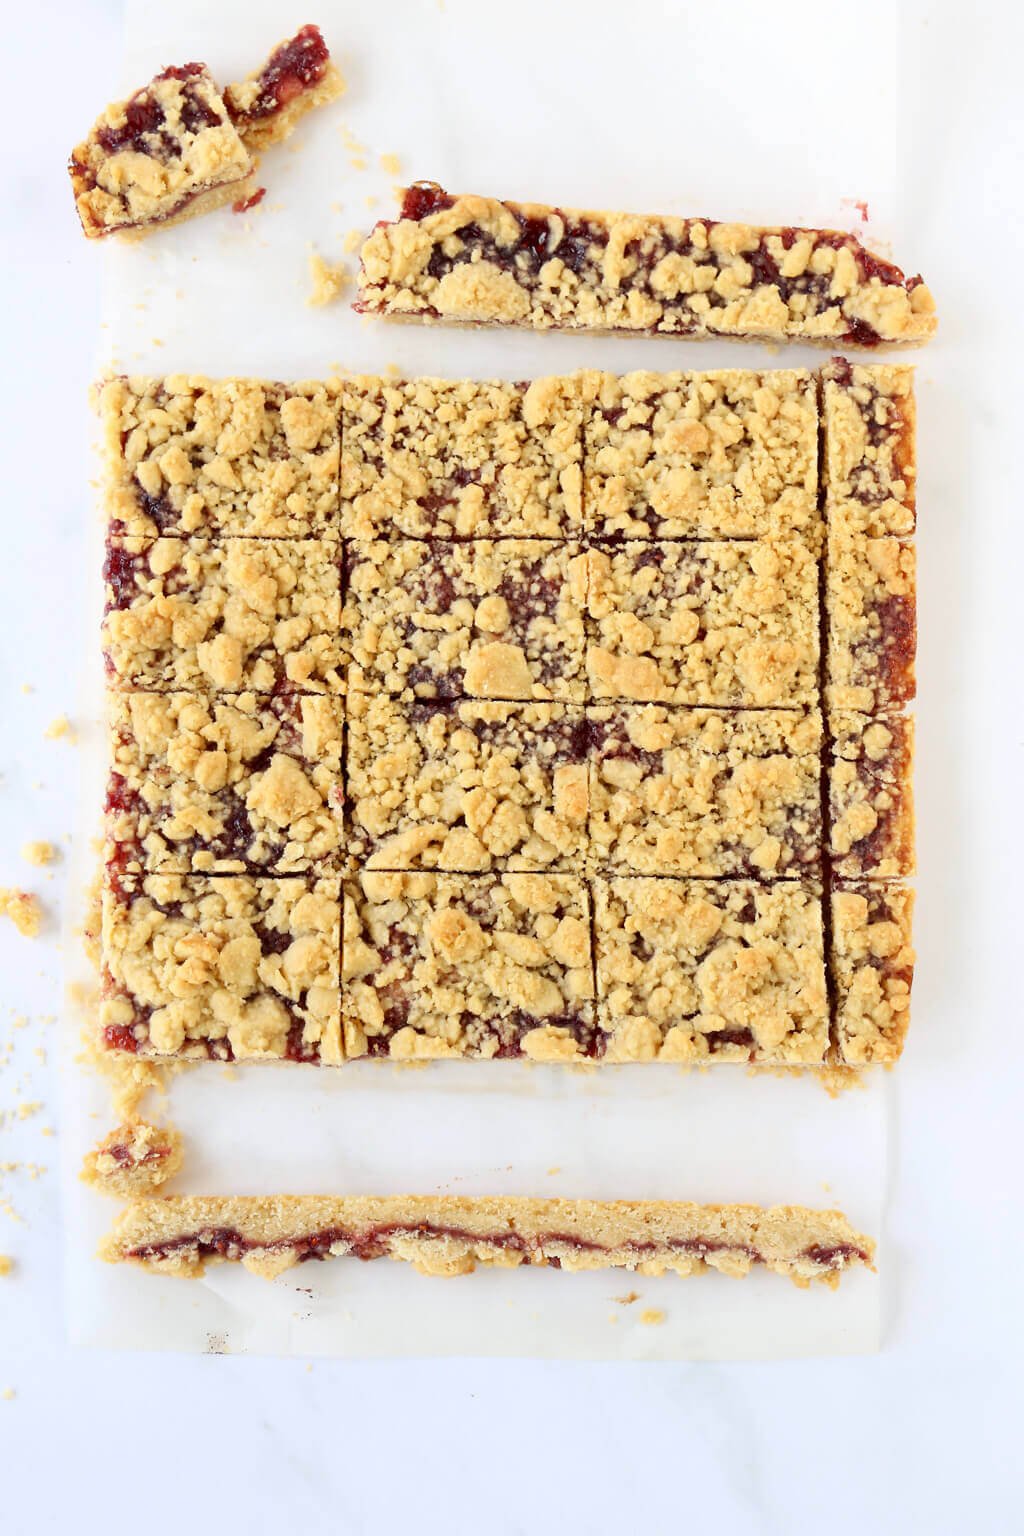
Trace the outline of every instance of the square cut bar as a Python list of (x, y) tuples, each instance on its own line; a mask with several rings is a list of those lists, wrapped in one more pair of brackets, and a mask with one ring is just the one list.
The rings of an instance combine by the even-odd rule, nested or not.
[(913, 543), (891, 537), (871, 538), (830, 525), (826, 566), (827, 645), (826, 666), (826, 697), (829, 709), (871, 713), (899, 710), (914, 697), (917, 626), (916, 595), (916, 557)]
[(235, 539), (222, 542), (164, 537), (156, 539), (114, 538), (109, 541), (104, 571), (106, 598), (103, 639), (110, 685), (114, 688), (275, 693), (283, 690), (340, 692), (342, 656), (340, 629), (340, 545), (330, 540)]
[(621, 1268), (646, 1276), (699, 1274), (709, 1269), (740, 1278), (759, 1265), (789, 1278), (802, 1288), (817, 1280), (834, 1287), (847, 1268), (873, 1265), (875, 1243), (855, 1230), (840, 1211), (745, 1205), (702, 1206), (686, 1202), (609, 1202), (505, 1196), (488, 1197), (399, 1195), (387, 1197), (359, 1196), (168, 1197), (136, 1200), (121, 1211), (100, 1252), (107, 1262), (132, 1262), (149, 1270), (193, 1277), (201, 1275), (207, 1262), (239, 1262), (256, 1274), (270, 1279), (307, 1260), (350, 1255), (363, 1260), (382, 1258), (408, 1262), (424, 1275), (453, 1276), (471, 1273), (478, 1266), (550, 1265), (569, 1271)]
[(166, 69), (126, 100), (109, 105), (85, 139), (73, 150), (68, 167), (80, 221), (86, 237), (94, 238), (112, 234), (143, 235), (160, 226), (202, 213), (232, 200), (244, 200), (252, 193), (254, 161), (231, 119), (228, 108), (204, 64), (192, 63)]
[(343, 385), (342, 534), (365, 539), (392, 536), (472, 538), (497, 535), (566, 537), (583, 531), (581, 479), (583, 402), (578, 379), (552, 376), (528, 384), (468, 380), (360, 378)]
[(591, 401), (585, 428), (584, 493), (589, 526), (598, 538), (723, 538), (818, 532), (818, 409), (814, 377), (805, 371), (758, 372), (733, 370), (703, 373), (590, 374), (583, 382)]
[(226, 88), (225, 99), (227, 109), (246, 146), (255, 152), (260, 152), (288, 137), (299, 121), (307, 112), (340, 96), (344, 89), (344, 81), (332, 61), (326, 44), (318, 28), (310, 24), (302, 27), (295, 36), (278, 44), (261, 67), (241, 81)]
[(895, 715), (870, 717), (852, 712), (834, 712), (829, 719), (831, 741), (830, 788), (830, 850), (833, 873), (844, 879), (904, 877), (914, 873), (914, 811), (912, 785), (914, 730), (912, 718)]
[(846, 530), (871, 537), (912, 534), (916, 524), (916, 408), (911, 367), (856, 365), (838, 357), (821, 369), (824, 437), (824, 476), (828, 514)]
[(193, 693), (110, 693), (108, 700), (111, 767), (108, 782), (106, 828), (109, 858), (119, 871), (293, 873), (316, 867), (331, 868), (339, 861), (342, 838), (342, 701), (318, 695), (283, 693), (268, 697), (251, 693), (219, 698)]
[(349, 687), (354, 691), (389, 693), (411, 699), (449, 699), (463, 696), (509, 700), (583, 702), (584, 690), (586, 558), (573, 543), (510, 539), (468, 542), (350, 542), (346, 549), (346, 622), (351, 648)]
[(595, 698), (715, 706), (815, 705), (818, 701), (818, 563), (805, 542), (792, 539), (741, 543), (632, 543), (618, 550), (593, 549), (588, 552), (590, 636), (587, 671)]
[(590, 839), (593, 860), (620, 874), (766, 878), (819, 873), (821, 857), (821, 717), (779, 710), (731, 712), (622, 704), (587, 710), (591, 734)]
[(370, 868), (479, 872), (496, 868), (527, 871), (550, 869), (579, 870), (586, 836), (588, 799), (587, 728), (582, 707), (553, 704), (448, 701), (412, 703), (354, 693), (349, 697), (346, 775), (350, 853)]
[(607, 1039), (607, 1060), (742, 1062), (806, 1065), (823, 1064), (829, 1044), (829, 1011), (826, 985), (821, 897), (817, 885), (618, 878), (595, 882), (595, 924), (599, 1027)]
[(338, 534), (340, 427), (338, 381), (286, 383), (242, 378), (209, 379), (199, 375), (178, 374), (162, 378), (119, 377), (106, 381), (98, 394), (105, 444), (106, 514), (111, 533), (138, 536), (201, 534), (284, 537)]
[(104, 1048), (149, 1057), (233, 1060), (286, 1060), (335, 1064), (341, 1061), (339, 980), (340, 896), (338, 876), (271, 877), (158, 874), (117, 877), (108, 872), (103, 888), (100, 1035)]
[(934, 302), (926, 285), (865, 249), (853, 234), (831, 230), (752, 226), (706, 220), (564, 209), (467, 195), (453, 197), (434, 183), (418, 183), (405, 190), (398, 221), (379, 223), (362, 248), (357, 310), (405, 319), (700, 337), (715, 336), (862, 346), (925, 341), (935, 330)]
[(569, 1060), (602, 1054), (603, 1042), (594, 1020), (589, 894), (583, 881), (567, 875), (514, 873), (475, 876), (364, 871), (344, 884), (343, 1022), (345, 1055), (405, 1058), (526, 1056), (538, 1060)]
[(909, 1011), (915, 958), (912, 943), (913, 890), (887, 882), (858, 884), (842, 882), (832, 892), (832, 949), (830, 964), (836, 999), (835, 1032), (839, 1061), (856, 1066), (895, 1062), (901, 1055), (909, 1023)]

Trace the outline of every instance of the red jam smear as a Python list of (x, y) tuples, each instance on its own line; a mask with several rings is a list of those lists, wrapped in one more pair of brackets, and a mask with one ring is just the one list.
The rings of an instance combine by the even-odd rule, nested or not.
[[(128, 150), (162, 158), (177, 155), (180, 151), (179, 142), (164, 130), (165, 112), (148, 85), (132, 96), (125, 105), (124, 123), (119, 125), (104, 125), (97, 130), (96, 140), (106, 154), (111, 155)], [(192, 82), (205, 73), (205, 65), (194, 62), (164, 69), (151, 84), (171, 78), (183, 83), (181, 114), (183, 126), (190, 132), (197, 133), (206, 127), (217, 127), (224, 119), (200, 95)]]
[(232, 204), (232, 210), (236, 213), (245, 213), (260, 204), (266, 195), (267, 187), (261, 187), (256, 189), (252, 195), (247, 198), (239, 199)]
[(235, 110), (232, 114), (235, 121), (249, 122), (272, 116), (282, 110), (293, 100), (319, 83), (325, 74), (330, 57), (329, 51), (319, 30), (315, 25), (307, 24), (292, 38), (279, 46), (271, 55), (258, 77), (259, 91), (253, 103), (243, 110)]

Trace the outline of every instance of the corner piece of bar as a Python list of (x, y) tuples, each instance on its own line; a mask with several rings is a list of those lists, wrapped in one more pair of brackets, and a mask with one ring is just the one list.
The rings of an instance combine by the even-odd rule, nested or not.
[(137, 1200), (123, 1210), (99, 1253), (107, 1262), (130, 1262), (155, 1272), (192, 1278), (201, 1275), (207, 1262), (238, 1262), (262, 1277), (273, 1278), (306, 1261), (348, 1256), (364, 1260), (384, 1258), (411, 1263), (422, 1274), (441, 1276), (469, 1275), (477, 1266), (550, 1266), (570, 1272), (619, 1268), (645, 1276), (693, 1276), (712, 1269), (739, 1278), (760, 1267), (787, 1277), (803, 1289), (815, 1280), (834, 1287), (847, 1269), (874, 1266), (875, 1242), (855, 1230), (842, 1212), (793, 1206), (715, 1205), (658, 1201), (592, 1201), (508, 1196), (480, 1197), (401, 1195), (386, 1197), (265, 1196), (261, 1197), (177, 1197)]
[(830, 715), (831, 761), (829, 766), (830, 850), (833, 872), (841, 879), (906, 877), (914, 873), (914, 811), (912, 777), (914, 745), (913, 717), (897, 715), (868, 716), (848, 711), (835, 711)]
[(916, 520), (916, 407), (913, 389), (913, 368), (890, 365), (861, 365), (836, 357), (821, 370), (824, 443), (824, 478), (829, 526), (871, 537), (913, 534)]
[(339, 97), (345, 89), (345, 82), (334, 64), (319, 28), (308, 23), (294, 36), (279, 43), (261, 66), (242, 81), (228, 86), (224, 93), (227, 110), (242, 140), (251, 151), (258, 153), (288, 137), (306, 113)]
[(835, 1030), (839, 1061), (852, 1066), (894, 1063), (901, 1055), (909, 1023), (909, 1013), (914, 964), (912, 941), (913, 890), (896, 884), (842, 882), (832, 889), (832, 951), (830, 962), (836, 1001)]
[(449, 193), (435, 183), (422, 182), (405, 189), (398, 221), (380, 223), (363, 245), (357, 310), (403, 319), (698, 337), (723, 336), (779, 342), (793, 340), (857, 347), (923, 342), (935, 332), (933, 296), (919, 277), (907, 279), (898, 267), (868, 251), (852, 233), (785, 226), (761, 227), (703, 219), (576, 210)]

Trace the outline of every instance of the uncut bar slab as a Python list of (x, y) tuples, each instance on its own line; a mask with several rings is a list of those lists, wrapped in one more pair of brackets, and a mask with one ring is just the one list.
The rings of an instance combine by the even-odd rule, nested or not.
[(912, 543), (891, 537), (875, 538), (829, 528), (826, 573), (827, 639), (826, 696), (830, 709), (849, 710), (868, 714), (899, 710), (914, 697), (917, 629), (915, 548)]
[(343, 1023), (345, 1056), (388, 1056), (399, 1058), (525, 1056), (540, 1060), (570, 1060), (602, 1054), (602, 1039), (595, 1025), (588, 892), (582, 880), (564, 875), (514, 873), (475, 876), (365, 871), (344, 883)]
[(818, 563), (803, 541), (779, 539), (750, 543), (633, 543), (615, 551), (593, 549), (588, 552), (590, 628), (587, 663), (594, 698), (714, 706), (815, 705), (818, 701)]
[(103, 974), (99, 1016), (100, 1042), (105, 1049), (147, 1057), (226, 1061), (281, 1060), (335, 1064), (341, 1060), (339, 979), (340, 890), (337, 876), (271, 877), (156, 874), (120, 877), (107, 871), (103, 889), (101, 941)]
[(829, 722), (832, 751), (830, 770), (830, 850), (833, 873), (845, 879), (900, 877), (914, 873), (914, 811), (912, 785), (914, 730), (912, 718), (894, 715), (870, 717), (851, 712), (832, 712)]
[(821, 899), (817, 885), (617, 878), (595, 881), (595, 923), (599, 1026), (607, 1039), (607, 1060), (702, 1062), (748, 1062), (814, 1066), (824, 1062), (829, 1042), (829, 1014), (824, 962)]
[(408, 698), (447, 699), (463, 696), (512, 700), (582, 702), (584, 693), (586, 558), (573, 544), (512, 539), (469, 542), (350, 542), (346, 552), (346, 625), (351, 645), (350, 690), (374, 693), (382, 691)]
[(200, 375), (177, 374), (164, 377), (117, 377), (103, 383), (97, 396), (104, 437), (106, 514), (111, 533), (135, 536), (210, 534), (234, 536), (301, 537), (337, 533), (339, 498), (339, 381), (286, 383), (244, 378), (209, 379)]
[(111, 846), (108, 856), (120, 871), (293, 873), (337, 864), (342, 843), (341, 702), (324, 696), (243, 694), (219, 698), (189, 693), (135, 692), (108, 696), (111, 771), (108, 780), (106, 834)]
[(830, 964), (836, 996), (836, 1041), (840, 1061), (855, 1066), (895, 1062), (901, 1055), (909, 1023), (911, 992), (915, 957), (912, 945), (913, 890), (888, 882), (856, 884), (844, 882), (832, 892), (832, 949)]
[(596, 537), (653, 539), (747, 537), (817, 531), (818, 413), (815, 380), (806, 371), (729, 372), (598, 374), (585, 376), (584, 387), (592, 398), (585, 429), (584, 484), (588, 521)]
[(307, 1260), (349, 1256), (365, 1260), (384, 1258), (408, 1262), (427, 1275), (452, 1276), (469, 1274), (478, 1266), (550, 1265), (568, 1271), (620, 1268), (646, 1276), (691, 1276), (711, 1269), (739, 1278), (761, 1265), (805, 1287), (813, 1280), (835, 1286), (844, 1270), (873, 1265), (875, 1243), (852, 1228), (842, 1212), (790, 1206), (714, 1205), (659, 1201), (609, 1202), (505, 1196), (478, 1197), (401, 1195), (388, 1197), (177, 1197), (136, 1200), (121, 1212), (100, 1253), (109, 1262), (133, 1262), (150, 1270), (192, 1277), (201, 1275), (207, 1262), (240, 1262), (254, 1273), (270, 1279)]
[(155, 539), (111, 538), (104, 569), (107, 601), (102, 636), (110, 685), (116, 689), (135, 688), (266, 693), (287, 690), (341, 692), (340, 548), (333, 540), (184, 540), (166, 537)]
[(866, 250), (853, 234), (827, 230), (751, 226), (707, 220), (566, 209), (448, 193), (435, 183), (420, 183), (405, 189), (398, 221), (379, 223), (362, 248), (357, 310), (395, 318), (455, 323), (636, 332), (695, 337), (720, 336), (777, 341), (798, 340), (855, 346), (922, 342), (935, 332), (933, 297), (919, 277), (907, 280), (899, 268)]
[(898, 366), (854, 365), (839, 357), (821, 369), (824, 442), (824, 478), (829, 519), (846, 530), (870, 537), (909, 535), (914, 532), (916, 515), (916, 407), (913, 389), (913, 369)]
[(341, 532), (361, 540), (392, 536), (473, 538), (502, 535), (566, 537), (583, 531), (581, 478), (583, 402), (577, 379), (550, 377), (527, 384), (466, 380), (361, 378), (344, 384)]
[(583, 708), (563, 705), (457, 701), (412, 703), (354, 693), (349, 698), (347, 761), (348, 847), (353, 857), (370, 868), (457, 871), (579, 869), (586, 837), (588, 800), (587, 731)]
[(617, 873), (642, 875), (788, 877), (817, 872), (821, 858), (821, 717), (779, 710), (732, 712), (621, 704), (587, 710), (591, 734), (590, 841), (594, 860)]

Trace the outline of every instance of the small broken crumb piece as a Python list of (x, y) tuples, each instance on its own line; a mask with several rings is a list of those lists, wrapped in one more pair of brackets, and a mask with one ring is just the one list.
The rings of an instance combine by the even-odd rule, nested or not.
[(307, 302), (311, 307), (323, 307), (334, 302), (349, 282), (349, 271), (344, 263), (333, 265), (329, 264), (316, 252), (312, 252), (309, 261), (311, 278), (313, 286)]
[(633, 1291), (629, 1291), (623, 1295), (612, 1298), (620, 1305), (626, 1306), (632, 1304), (639, 1299), (640, 1293)]
[(9, 917), (23, 936), (33, 938), (38, 935), (42, 922), (43, 913), (37, 898), (30, 893), (11, 888), (0, 888), (0, 915)]
[(663, 1324), (666, 1319), (666, 1313), (661, 1309), (649, 1308), (642, 1311), (639, 1319), (642, 1325), (649, 1326), (658, 1326)]
[(58, 739), (67, 738), (72, 741), (76, 738), (74, 728), (66, 715), (62, 714), (55, 718), (47, 728), (44, 734), (45, 739)]
[(381, 168), (390, 175), (397, 176), (401, 174), (401, 165), (399, 157), (395, 154), (381, 154), (380, 159)]
[(9, 1255), (0, 1254), (0, 1277), (6, 1277), (12, 1272), (13, 1266), (13, 1261)]
[(55, 860), (58, 856), (58, 851), (54, 844), (45, 840), (37, 840), (26, 843), (22, 849), (22, 857), (31, 864), (37, 866), (46, 866)]
[(245, 146), (251, 151), (260, 152), (288, 137), (306, 112), (337, 98), (345, 90), (345, 82), (332, 61), (326, 44), (316, 25), (306, 25), (293, 37), (278, 44), (262, 66), (239, 83), (229, 85), (224, 93), (227, 111)]
[(362, 244), (363, 234), (357, 229), (351, 229), (346, 235), (343, 244), (343, 248), (346, 253), (352, 253)]
[(177, 1172), (184, 1160), (181, 1134), (171, 1127), (156, 1127), (142, 1120), (119, 1125), (85, 1158), (81, 1176), (84, 1182), (105, 1193), (128, 1198), (156, 1190)]

